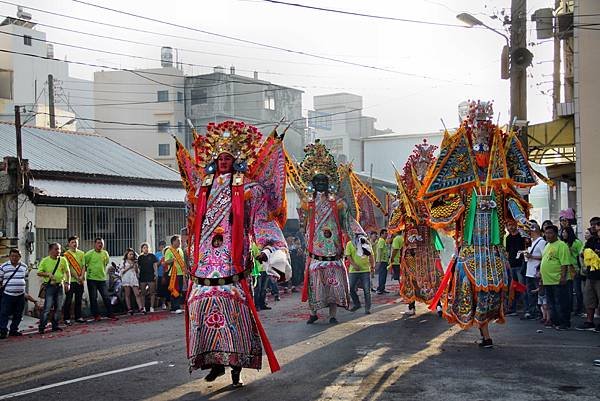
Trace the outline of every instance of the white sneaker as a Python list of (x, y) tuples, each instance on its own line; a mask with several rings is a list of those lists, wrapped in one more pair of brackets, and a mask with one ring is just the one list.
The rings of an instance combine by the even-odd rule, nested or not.
[(150, 311), (149, 309), (150, 313), (154, 313), (155, 311), (153, 307), (150, 307)]
[(179, 314), (183, 313), (183, 310), (181, 309), (177, 309), (175, 312), (175, 314)]
[(161, 307), (162, 310), (166, 310), (167, 308), (166, 304), (163, 304)]
[(412, 316), (416, 314), (416, 311), (414, 309), (410, 309), (406, 311), (405, 310), (404, 315)]

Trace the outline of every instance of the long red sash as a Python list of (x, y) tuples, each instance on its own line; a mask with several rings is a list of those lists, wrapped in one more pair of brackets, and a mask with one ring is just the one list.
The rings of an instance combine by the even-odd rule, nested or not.
[(455, 265), (457, 260), (457, 256), (453, 257), (449, 264), (445, 274), (441, 283), (436, 293), (429, 306), (429, 310), (435, 311), (440, 300), (453, 274)]
[(313, 243), (315, 227), (316, 214), (315, 205), (315, 200), (308, 202), (308, 209), (309, 227), (307, 248), (309, 252), (306, 258), (305, 268), (304, 281), (301, 299), (301, 302), (308, 302), (308, 287), (310, 283), (309, 278), (309, 268), (311, 257), (313, 253)]
[[(195, 211), (196, 216), (194, 223), (194, 230), (191, 234), (190, 242), (193, 242), (194, 246), (193, 257), (193, 264), (191, 270), (191, 274), (189, 278), (186, 296), (186, 304), (189, 305), (189, 297), (193, 284), (191, 277), (194, 276), (198, 266), (199, 256), (199, 245), (202, 225), (206, 210), (208, 187), (206, 186), (202, 186), (199, 194), (198, 194)], [(186, 344), (186, 351), (189, 359), (190, 355), (189, 333), (190, 329), (189, 313), (185, 313)]]
[[(244, 270), (243, 259), (244, 213), (244, 185), (242, 181), (239, 185), (232, 186), (232, 211), (233, 215), (232, 232), (232, 260), (236, 273), (240, 273)], [(260, 319), (254, 303), (252, 294), (247, 280), (242, 280), (241, 285), (244, 292), (251, 312), (255, 320), (268, 360), (271, 372), (274, 373), (281, 369)]]

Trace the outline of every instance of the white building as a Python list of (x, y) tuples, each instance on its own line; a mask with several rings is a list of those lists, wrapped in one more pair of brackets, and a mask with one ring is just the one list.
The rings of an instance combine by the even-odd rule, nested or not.
[[(185, 144), (184, 86), (185, 80), (182, 71), (163, 62), (164, 67), (153, 69), (141, 69), (134, 72), (122, 71), (103, 71), (94, 73), (94, 95), (95, 113), (97, 121), (95, 127), (98, 133), (170, 167), (176, 168), (175, 143), (172, 136), (176, 135)], [(103, 121), (133, 123), (141, 123), (147, 125), (127, 125), (101, 122)]]
[(362, 96), (348, 93), (336, 93), (313, 97), (314, 111), (309, 111), (308, 125), (311, 138), (307, 138), (310, 143), (316, 138), (320, 139), (330, 150), (339, 162), (352, 162), (356, 170), (363, 170), (365, 166), (363, 140), (376, 134), (375, 123), (375, 118), (362, 115), (363, 101)]
[[(0, 48), (7, 50), (0, 53), (0, 120), (14, 121), (14, 105), (24, 106), (22, 122), (26, 120), (36, 111), (35, 124), (49, 127), (50, 123), (49, 112), (49, 74), (53, 77), (54, 100), (55, 106), (56, 127), (75, 130), (80, 122), (90, 120), (94, 118), (93, 106), (72, 106), (69, 98), (73, 95), (66, 84), (75, 79), (70, 77), (68, 63), (54, 58), (54, 46), (46, 41), (46, 33), (36, 30), (36, 24), (30, 21), (32, 16), (19, 10), (17, 18), (7, 17), (0, 25)], [(89, 124), (79, 124), (80, 130), (89, 130), (90, 126)], [(89, 81), (77, 80), (80, 84), (87, 82), (90, 91)], [(78, 101), (73, 104), (86, 103)]]
[(415, 145), (423, 142), (423, 139), (427, 139), (430, 144), (439, 146), (443, 137), (443, 132), (433, 132), (435, 133), (415, 134), (404, 134), (392, 133), (372, 136), (368, 138), (364, 139), (364, 172), (375, 177), (385, 180), (395, 182), (394, 172), (392, 162), (401, 171), (409, 156), (413, 151)]

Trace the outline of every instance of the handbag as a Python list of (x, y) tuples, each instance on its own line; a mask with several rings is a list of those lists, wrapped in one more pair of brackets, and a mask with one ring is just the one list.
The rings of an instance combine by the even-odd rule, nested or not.
[[(38, 294), (38, 298), (45, 299), (47, 287), (50, 280), (47, 281), (49, 282), (45, 282), (41, 284), (40, 289)], [(61, 259), (60, 255), (53, 270), (52, 275), (54, 275), (60, 263)]]
[(1, 300), (4, 293), (4, 291), (10, 280), (14, 277), (16, 273), (19, 269), (21, 265), (20, 263), (19, 266), (14, 270), (12, 274), (6, 281), (2, 287), (0, 287), (0, 300)]

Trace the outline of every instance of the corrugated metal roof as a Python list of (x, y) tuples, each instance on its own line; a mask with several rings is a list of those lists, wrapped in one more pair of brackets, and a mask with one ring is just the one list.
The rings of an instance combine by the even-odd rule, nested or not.
[[(22, 132), (23, 158), (29, 160), (29, 166), (32, 171), (52, 171), (70, 173), (78, 173), (120, 177), (175, 181), (180, 181), (179, 173), (161, 164), (107, 138), (95, 134), (73, 133), (64, 131), (24, 126)], [(7, 156), (16, 157), (16, 137), (14, 124), (0, 122), (0, 158)]]
[(40, 179), (35, 179), (30, 183), (35, 189), (34, 191), (41, 196), (53, 198), (72, 199), (118, 200), (131, 201), (174, 202), (184, 203), (185, 191), (183, 188), (174, 188), (154, 186), (95, 183), (68, 181), (63, 181)]

